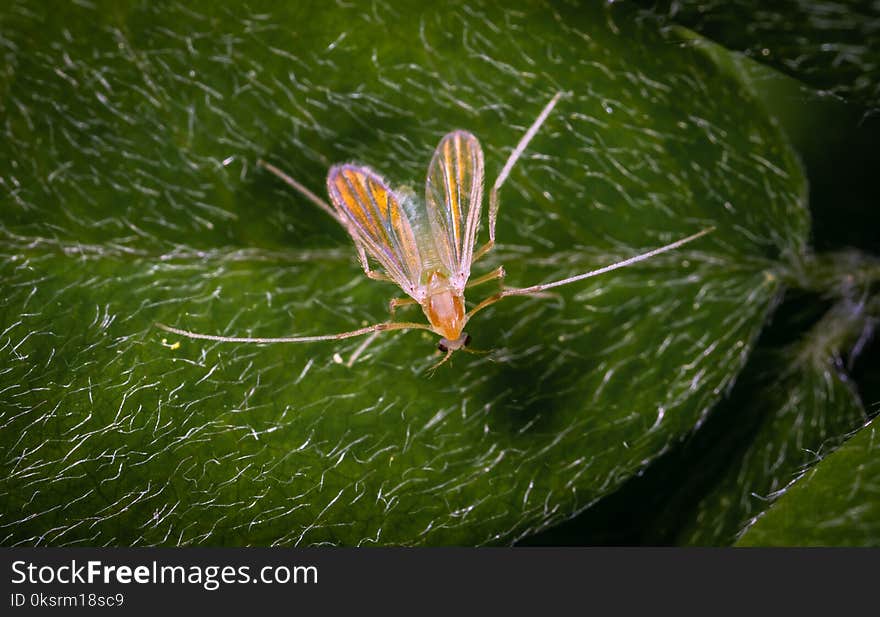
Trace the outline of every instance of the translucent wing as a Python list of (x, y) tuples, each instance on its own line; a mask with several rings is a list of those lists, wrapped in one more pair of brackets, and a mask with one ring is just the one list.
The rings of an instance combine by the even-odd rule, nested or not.
[(418, 243), (419, 235), (412, 212), (407, 212), (399, 195), (390, 189), (381, 177), (368, 168), (349, 164), (333, 166), (328, 173), (328, 191), (332, 202), (343, 219), (349, 223), (347, 227), (355, 242), (361, 244), (369, 255), (374, 258), (404, 291), (415, 298), (421, 277), (423, 256)]
[(482, 199), (484, 164), (482, 149), (476, 137), (469, 132), (458, 130), (445, 135), (437, 147), (428, 170), (426, 185), (426, 200), (428, 216), (440, 260), (448, 270), (453, 282), (463, 288), (469, 277), (474, 245), (479, 225)]

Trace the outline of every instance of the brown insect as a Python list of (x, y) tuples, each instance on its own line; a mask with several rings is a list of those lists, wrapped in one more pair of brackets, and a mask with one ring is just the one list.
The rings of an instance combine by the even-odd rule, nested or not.
[[(332, 206), (273, 165), (260, 161), (262, 166), (329, 214), (345, 228), (353, 240), (361, 266), (368, 278), (396, 283), (407, 296), (389, 301), (392, 319), (397, 307), (418, 303), (429, 323), (387, 321), (346, 332), (326, 335), (281, 337), (232, 337), (199, 333), (159, 324), (160, 329), (189, 338), (236, 343), (305, 343), (352, 338), (372, 333), (371, 337), (355, 351), (348, 364), (352, 364), (376, 335), (382, 331), (416, 329), (428, 330), (441, 337), (437, 347), (446, 355), (436, 366), (446, 362), (454, 351), (465, 348), (472, 338), (463, 330), (476, 313), (506, 297), (533, 295), (634, 264), (679, 247), (711, 232), (715, 228), (708, 228), (656, 249), (594, 270), (555, 281), (519, 288), (505, 288), (481, 301), (468, 312), (465, 306), (464, 290), (505, 277), (503, 266), (471, 280), (471, 265), (494, 248), (499, 192), (515, 164), (564, 93), (560, 92), (551, 99), (517, 144), (492, 186), (489, 195), (489, 240), (475, 251), (482, 210), (484, 166), (483, 152), (476, 137), (467, 131), (456, 130), (443, 137), (435, 151), (427, 172), (425, 201), (421, 202), (408, 194), (394, 191), (382, 177), (368, 167), (351, 164), (334, 165), (328, 173), (327, 186)], [(378, 263), (382, 271), (371, 270), (368, 257)]]

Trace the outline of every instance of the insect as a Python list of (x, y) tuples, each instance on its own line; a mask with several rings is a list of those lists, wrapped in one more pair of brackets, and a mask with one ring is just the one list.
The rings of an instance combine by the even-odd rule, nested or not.
[[(709, 228), (656, 249), (591, 271), (555, 281), (519, 288), (504, 287), (467, 310), (464, 296), (465, 290), (506, 276), (502, 266), (482, 276), (470, 279), (472, 264), (494, 248), (500, 190), (514, 166), (565, 92), (559, 92), (546, 105), (519, 141), (492, 185), (489, 195), (489, 239), (475, 251), (483, 201), (484, 157), (478, 138), (466, 131), (456, 129), (441, 138), (428, 168), (424, 203), (410, 194), (393, 190), (384, 179), (368, 167), (352, 164), (335, 165), (329, 171), (326, 183), (332, 206), (273, 165), (260, 161), (263, 167), (326, 212), (344, 227), (353, 240), (361, 267), (368, 278), (396, 283), (407, 296), (390, 300), (391, 320), (355, 330), (328, 335), (267, 338), (233, 337), (203, 334), (159, 324), (162, 329), (188, 338), (240, 343), (304, 343), (343, 339), (372, 334), (352, 355), (349, 366), (377, 334), (384, 331), (418, 329), (430, 331), (441, 337), (437, 348), (446, 355), (435, 367), (446, 362), (455, 351), (465, 349), (472, 338), (463, 330), (476, 313), (507, 297), (533, 295), (634, 264), (679, 247), (713, 231)], [(428, 323), (392, 321), (397, 307), (413, 304), (420, 305)], [(377, 263), (383, 271), (371, 270), (370, 259)]]

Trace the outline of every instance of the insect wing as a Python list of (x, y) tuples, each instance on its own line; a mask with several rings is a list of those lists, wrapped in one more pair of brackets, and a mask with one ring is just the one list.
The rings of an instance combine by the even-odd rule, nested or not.
[(369, 168), (349, 164), (333, 166), (328, 174), (328, 191), (334, 205), (344, 220), (348, 222), (347, 227), (355, 242), (361, 244), (369, 255), (375, 259), (392, 279), (408, 294), (414, 295), (421, 276), (422, 259), (413, 222), (403, 206), (401, 198), (389, 188), (386, 182)]
[(469, 132), (458, 130), (446, 135), (437, 146), (428, 170), (426, 185), (426, 201), (429, 220), (440, 260), (449, 271), (453, 281), (463, 288), (469, 277), (474, 245), (480, 220), (483, 185), (484, 161), (482, 150), (477, 138)]

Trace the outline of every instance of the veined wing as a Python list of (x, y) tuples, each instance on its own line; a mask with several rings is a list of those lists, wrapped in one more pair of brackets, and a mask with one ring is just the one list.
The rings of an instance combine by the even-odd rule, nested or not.
[(328, 173), (328, 191), (332, 202), (343, 219), (355, 241), (363, 246), (369, 256), (373, 257), (407, 294), (416, 297), (421, 277), (423, 256), (417, 240), (418, 234), (411, 216), (406, 211), (399, 196), (387, 186), (384, 180), (369, 168), (350, 164), (333, 166)]
[(458, 130), (446, 135), (437, 146), (428, 170), (426, 185), (426, 204), (430, 223), (439, 258), (450, 274), (454, 283), (463, 288), (469, 276), (473, 252), (480, 220), (483, 184), (484, 162), (482, 150), (477, 138), (469, 132)]

